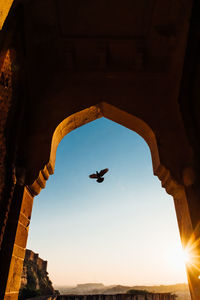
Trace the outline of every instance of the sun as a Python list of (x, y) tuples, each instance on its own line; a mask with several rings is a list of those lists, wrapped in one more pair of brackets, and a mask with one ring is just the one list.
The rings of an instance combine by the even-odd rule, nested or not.
[(185, 266), (191, 263), (191, 257), (189, 252), (188, 249), (183, 249), (181, 245), (171, 245), (167, 250), (165, 253), (165, 261), (169, 268), (172, 269), (177, 270), (175, 271), (185, 272)]
[(168, 248), (166, 248), (167, 255), (165, 257), (165, 261), (167, 266), (172, 270), (178, 272), (186, 272), (186, 273), (191, 275), (195, 278), (200, 280), (200, 237), (198, 237), (200, 230), (200, 224), (198, 224), (194, 231), (191, 235), (189, 239), (187, 239), (187, 243), (185, 243), (186, 239), (185, 237), (184, 242), (185, 246), (186, 247), (182, 248), (181, 244), (176, 243), (170, 244)]
[(185, 264), (189, 264), (192, 263), (192, 258), (190, 252), (187, 248), (186, 248), (182, 250), (183, 262), (184, 260)]

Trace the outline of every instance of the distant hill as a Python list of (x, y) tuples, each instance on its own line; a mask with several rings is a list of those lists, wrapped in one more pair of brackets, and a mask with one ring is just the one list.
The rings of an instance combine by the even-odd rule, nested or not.
[(97, 289), (103, 289), (106, 287), (101, 283), (86, 283), (84, 284), (77, 284), (77, 287), (76, 288), (84, 290)]
[(122, 294), (126, 293), (130, 290), (145, 290), (150, 292), (161, 293), (170, 293), (175, 294), (179, 297), (175, 298), (178, 300), (191, 300), (188, 285), (186, 284), (165, 285), (153, 286), (128, 286), (118, 285), (106, 286), (101, 283), (98, 284), (94, 283), (89, 283), (85, 284), (79, 284), (75, 287), (71, 288), (72, 287), (62, 286), (56, 286), (56, 290), (57, 288), (61, 294), (66, 295), (72, 294), (76, 295), (101, 294)]
[(117, 285), (116, 286), (110, 287), (108, 287), (108, 288), (104, 290), (103, 294), (115, 294), (126, 293), (130, 288), (129, 286)]

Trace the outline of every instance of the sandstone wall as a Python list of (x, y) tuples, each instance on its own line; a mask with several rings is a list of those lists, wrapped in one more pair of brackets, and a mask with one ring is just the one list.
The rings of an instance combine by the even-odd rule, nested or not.
[(45, 272), (46, 270), (47, 272), (47, 261), (44, 261), (44, 260), (40, 258), (38, 254), (33, 252), (33, 251), (28, 249), (26, 250), (25, 259), (31, 261), (37, 265), (38, 269)]
[(0, 30), (2, 29), (4, 22), (9, 12), (11, 6), (13, 2), (13, 0), (1, 0), (0, 3)]
[(9, 111), (11, 103), (12, 89), (12, 85), (11, 80), (12, 76), (11, 65), (10, 53), (9, 49), (5, 55), (5, 56), (2, 54), (4, 57), (2, 66), (0, 66), (0, 111), (1, 115), (0, 122), (0, 154), (1, 152), (0, 159), (0, 165), (1, 169), (0, 178), (0, 190), (3, 190), (4, 185), (5, 173), (5, 164), (6, 150), (5, 129)]
[(21, 282), (20, 295), (19, 299), (24, 299), (28, 292), (28, 297), (31, 297), (40, 295), (44, 297), (43, 295), (54, 295), (55, 293), (51, 282), (48, 276), (47, 267), (47, 261), (42, 260), (37, 254), (30, 250), (26, 250), (26, 252), (23, 267), (23, 271), (21, 277)]
[[(8, 149), (8, 141), (6, 135), (8, 132), (8, 123), (9, 115), (12, 103), (13, 81), (12, 75), (12, 70), (13, 50), (8, 50), (4, 51), (0, 54), (0, 196), (0, 249), (4, 233), (8, 216), (10, 205), (12, 190), (13, 187), (8, 188), (9, 184), (6, 180), (9, 169), (7, 165)], [(12, 176), (14, 181), (14, 174), (9, 173), (11, 178)], [(7, 198), (7, 203), (4, 203), (4, 198)], [(6, 185), (8, 189), (5, 189)]]
[(157, 294), (138, 295), (123, 294), (111, 295), (86, 295), (82, 296), (78, 295), (70, 295), (72, 296), (65, 295), (67, 296), (63, 295), (57, 296), (57, 300), (175, 300), (176, 297), (175, 296), (168, 293), (155, 293)]
[(35, 297), (27, 299), (28, 300), (56, 300), (57, 298), (57, 296), (38, 296), (40, 297)]

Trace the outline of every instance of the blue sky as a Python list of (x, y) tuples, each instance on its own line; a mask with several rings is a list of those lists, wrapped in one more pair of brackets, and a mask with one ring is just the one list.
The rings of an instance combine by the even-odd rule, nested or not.
[[(161, 187), (160, 181), (153, 174), (150, 151), (145, 141), (136, 133), (124, 127), (105, 118), (101, 118), (77, 129), (67, 135), (61, 142), (57, 151), (55, 171), (54, 175), (49, 178), (46, 187), (34, 201), (33, 210), (27, 248), (31, 249), (39, 254), (41, 258), (48, 260), (48, 271), (54, 284), (61, 285), (74, 285), (78, 283), (93, 282), (101, 282), (105, 284), (124, 284), (128, 285), (143, 284), (164, 284), (182, 282), (186, 282), (186, 276), (173, 200)], [(89, 179), (88, 175), (103, 168), (110, 168), (103, 183), (99, 184), (94, 180)]]

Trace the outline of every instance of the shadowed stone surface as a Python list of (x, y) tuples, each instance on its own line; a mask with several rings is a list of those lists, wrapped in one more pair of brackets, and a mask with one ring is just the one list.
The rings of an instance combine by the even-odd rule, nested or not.
[[(137, 132), (145, 139), (151, 150), (154, 174), (159, 177), (163, 186), (174, 198), (176, 212), (183, 246), (199, 239), (200, 209), (199, 199), (200, 195), (199, 123), (200, 109), (199, 103), (200, 87), (199, 65), (200, 8), (199, 1), (180, 1), (176, 0), (162, 1), (129, 1), (110, 1), (53, 0), (15, 1), (5, 21), (11, 2), (2, 0), (0, 4), (1, 25), (5, 22), (0, 34), (0, 106), (1, 110), (0, 131), (1, 142), (0, 173), (0, 191), (1, 195), (0, 206), (0, 255), (1, 275), (0, 297), (6, 299), (16, 299), (19, 285), (19, 275), (21, 271), (28, 232), (26, 225), (31, 216), (33, 197), (39, 193), (54, 170), (57, 146), (63, 137), (72, 130), (103, 116)], [(199, 270), (200, 261), (196, 260), (197, 269), (188, 267), (188, 279), (193, 300), (200, 300)], [(200, 251), (199, 245), (196, 250), (198, 255)]]

